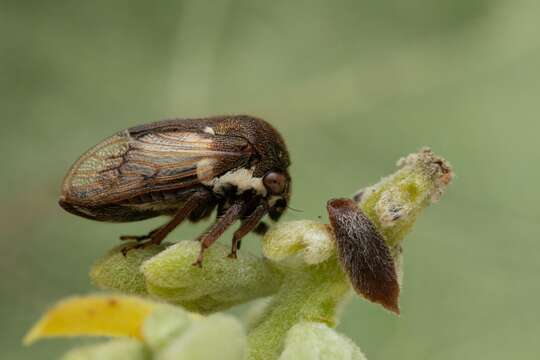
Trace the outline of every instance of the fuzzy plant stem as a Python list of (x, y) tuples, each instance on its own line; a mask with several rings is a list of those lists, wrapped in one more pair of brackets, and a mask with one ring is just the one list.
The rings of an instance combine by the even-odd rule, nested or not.
[(345, 275), (339, 267), (336, 257), (332, 257), (321, 264), (308, 266), (298, 269), (287, 269), (287, 274), (278, 293), (274, 296), (257, 323), (256, 322), (248, 334), (248, 359), (252, 360), (267, 359), (277, 359), (281, 351), (287, 332), (296, 324), (302, 322), (321, 322), (335, 328), (338, 305), (342, 304), (350, 291), (350, 286)]

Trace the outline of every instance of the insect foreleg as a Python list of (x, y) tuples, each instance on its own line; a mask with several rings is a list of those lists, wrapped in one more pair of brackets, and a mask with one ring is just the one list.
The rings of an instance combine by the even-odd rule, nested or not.
[(230, 226), (237, 220), (239, 219), (243, 212), (245, 208), (245, 202), (236, 202), (226, 210), (226, 211), (216, 222), (210, 229), (201, 239), (201, 247), (199, 255), (197, 260), (192, 264), (196, 266), (202, 267), (202, 263), (204, 251), (214, 243), (227, 229)]
[(242, 223), (240, 227), (236, 231), (233, 236), (231, 251), (229, 255), (230, 258), (237, 258), (237, 250), (239, 249), (242, 238), (257, 227), (261, 219), (266, 215), (267, 211), (267, 207), (264, 205), (259, 205)]
[[(262, 221), (252, 230), (255, 234), (260, 235), (265, 235), (269, 229), (269, 225), (265, 222)], [(240, 245), (238, 245), (238, 250), (240, 247)]]
[[(266, 222), (262, 221), (260, 221), (251, 231), (256, 234), (262, 236), (264, 236), (267, 232), (269, 230), (269, 226)], [(242, 243), (241, 239), (237, 242), (236, 249), (239, 250), (240, 250), (241, 244)]]

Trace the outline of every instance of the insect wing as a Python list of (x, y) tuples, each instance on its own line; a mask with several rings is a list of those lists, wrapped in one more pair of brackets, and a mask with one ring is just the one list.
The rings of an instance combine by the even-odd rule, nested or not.
[(389, 310), (399, 314), (398, 296), (400, 291), (394, 261), (382, 236), (353, 200), (347, 199), (333, 199), (328, 202), (327, 207), (332, 227), (334, 231), (337, 244), (338, 257), (342, 267), (347, 274), (354, 289), (369, 300), (382, 305)]
[(97, 205), (122, 201), (149, 192), (189, 188), (210, 180), (231, 169), (246, 164), (251, 155), (251, 148), (246, 140), (240, 137), (209, 134), (202, 132), (181, 130), (163, 131), (148, 131), (142, 134), (133, 135), (128, 129), (116, 134), (100, 143), (81, 156), (79, 160), (73, 165), (64, 181), (63, 194), (68, 201), (85, 205)]

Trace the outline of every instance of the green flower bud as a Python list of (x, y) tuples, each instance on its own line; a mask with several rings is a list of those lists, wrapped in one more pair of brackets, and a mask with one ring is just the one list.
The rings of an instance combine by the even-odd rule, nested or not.
[(305, 220), (278, 224), (267, 233), (263, 239), (263, 253), (269, 259), (281, 265), (297, 267), (295, 266), (311, 265), (321, 263), (335, 254), (335, 241), (331, 229), (326, 225), (318, 222)]
[(200, 251), (200, 243), (193, 241), (183, 241), (172, 246), (145, 262), (141, 267), (146, 283), (147, 291), (151, 294), (168, 302), (181, 305), (189, 310), (204, 313), (217, 311), (261, 297), (267, 296), (277, 291), (281, 283), (282, 275), (265, 260), (245, 252), (240, 252), (237, 259), (228, 259), (229, 248), (216, 243), (206, 251), (204, 264), (202, 268), (191, 266)]
[(283, 351), (278, 360), (367, 360), (360, 349), (348, 338), (340, 334), (325, 324), (313, 322), (301, 322), (291, 328), (287, 334)]
[(159, 360), (176, 360), (180, 359), (193, 360), (207, 360), (211, 359), (230, 360), (240, 360), (244, 358), (246, 343), (246, 338), (244, 330), (240, 322), (230, 316), (220, 314), (216, 314), (204, 319), (194, 322), (190, 328), (181, 335), (168, 344), (163, 350), (157, 353), (155, 358)]
[(399, 245), (405, 236), (411, 229), (421, 211), (431, 204), (439, 200), (443, 193), (454, 177), (450, 164), (444, 159), (436, 155), (428, 148), (423, 148), (420, 152), (410, 154), (397, 162), (399, 170), (393, 174), (384, 178), (378, 183), (363, 190), (355, 196), (360, 199), (359, 205), (381, 233), (395, 255), (399, 252)]
[(141, 295), (147, 294), (145, 281), (142, 272), (140, 272), (140, 267), (142, 263), (165, 249), (168, 246), (164, 244), (157, 246), (156, 245), (130, 251), (124, 256), (121, 251), (125, 244), (112, 249), (103, 257), (97, 261), (92, 267), (90, 272), (90, 276), (94, 284), (101, 289), (107, 289), (119, 291), (126, 294)]
[(152, 313), (144, 322), (142, 329), (142, 333), (145, 343), (154, 351), (160, 350), (167, 344), (187, 331), (192, 324), (193, 315), (192, 315), (180, 308), (168, 305), (162, 305), (157, 308)]

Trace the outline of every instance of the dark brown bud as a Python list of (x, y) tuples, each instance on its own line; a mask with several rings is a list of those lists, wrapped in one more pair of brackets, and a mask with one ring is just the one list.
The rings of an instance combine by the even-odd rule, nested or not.
[(394, 313), (399, 314), (399, 306), (398, 301), (400, 289), (398, 282), (394, 261), (382, 235), (378, 232), (374, 225), (352, 199), (333, 199), (327, 202), (327, 209), (336, 240), (338, 257), (343, 269), (347, 274), (352, 285), (356, 292), (373, 302), (378, 303)]

